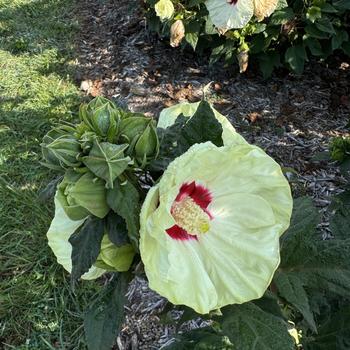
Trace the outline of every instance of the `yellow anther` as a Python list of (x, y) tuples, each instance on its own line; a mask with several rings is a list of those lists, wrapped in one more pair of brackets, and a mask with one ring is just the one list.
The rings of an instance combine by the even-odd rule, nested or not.
[(172, 215), (178, 225), (182, 228), (187, 231), (188, 234), (195, 235), (205, 233), (209, 230), (210, 226), (210, 219), (208, 215), (199, 205), (195, 203), (191, 197), (187, 197), (179, 202), (175, 202), (172, 206)]

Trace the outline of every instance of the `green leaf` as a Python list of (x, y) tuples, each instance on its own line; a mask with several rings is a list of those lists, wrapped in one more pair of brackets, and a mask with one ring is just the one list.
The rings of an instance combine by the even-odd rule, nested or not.
[(316, 25), (310, 22), (306, 25), (305, 29), (305, 33), (306, 32), (308, 36), (318, 39), (328, 39), (330, 35), (329, 34), (328, 32), (325, 32), (317, 28)]
[(331, 231), (335, 238), (340, 239), (346, 239), (350, 238), (350, 191), (346, 191), (334, 197), (333, 198), (331, 207), (334, 213), (330, 220), (330, 227)]
[(303, 72), (304, 68), (305, 61), (307, 57), (305, 49), (303, 45), (297, 45), (295, 46), (289, 47), (286, 51), (285, 56), (285, 60), (289, 65), (292, 70), (297, 74), (301, 74)]
[(333, 2), (333, 6), (340, 10), (350, 10), (350, 4), (349, 0), (336, 0), (334, 1)]
[(279, 0), (277, 6), (276, 5), (276, 10), (279, 10), (283, 8), (288, 7), (288, 5), (287, 0)]
[(206, 327), (189, 331), (176, 337), (174, 342), (169, 345), (161, 348), (168, 350), (232, 350), (236, 349), (232, 344), (227, 337), (220, 334), (210, 327)]
[(296, 276), (277, 272), (274, 277), (274, 283), (278, 290), (279, 296), (283, 298), (300, 312), (308, 323), (313, 331), (317, 332), (315, 321), (312, 313), (310, 309), (309, 300), (303, 285), (303, 282)]
[(190, 23), (186, 24), (185, 29), (185, 40), (192, 46), (193, 50), (195, 50), (198, 42), (200, 30), (201, 27), (200, 22), (195, 20), (196, 21), (191, 21)]
[(350, 240), (337, 240), (322, 241), (316, 241), (314, 245), (304, 249), (304, 259), (296, 266), (292, 268), (293, 272), (291, 273), (297, 273), (304, 282), (308, 288), (322, 289), (343, 296), (350, 297), (350, 268), (349, 264), (350, 256)]
[(239, 305), (233, 305), (226, 307), (221, 310), (223, 314), (219, 321), (221, 324), (223, 333), (228, 336), (230, 340), (237, 349), (242, 350), (248, 350), (252, 349), (257, 350), (294, 350), (294, 342), (292, 338), (288, 333), (287, 324), (284, 320), (262, 310), (257, 306), (252, 303), (246, 303)]
[(348, 156), (341, 162), (339, 166), (340, 170), (340, 173), (348, 180), (350, 180), (350, 157)]
[(280, 25), (285, 24), (289, 21), (293, 19), (295, 15), (293, 9), (290, 7), (286, 7), (284, 8), (283, 8), (274, 12), (271, 16), (269, 24), (274, 25)]
[(313, 293), (309, 295), (309, 300), (310, 308), (317, 319), (318, 328), (320, 323), (319, 320), (320, 317), (329, 315), (331, 311), (331, 307), (330, 303), (332, 303), (332, 299), (329, 298), (329, 293), (322, 291), (313, 290), (312, 292)]
[(255, 27), (253, 34), (257, 34), (262, 33), (266, 30), (267, 25), (264, 23), (257, 23), (256, 22)]
[(265, 36), (262, 34), (257, 34), (259, 35), (254, 35), (251, 42), (250, 43), (249, 52), (252, 54), (256, 54), (262, 52), (266, 47), (266, 43)]
[(186, 33), (185, 36), (185, 40), (190, 44), (193, 49), (194, 50), (195, 50), (198, 42), (199, 36), (198, 38), (198, 33)]
[(349, 56), (350, 56), (350, 41), (348, 42), (344, 42), (342, 45), (342, 49), (345, 54)]
[(101, 219), (94, 217), (89, 217), (84, 223), (84, 224), (75, 231), (69, 239), (72, 246), (72, 253), (71, 257), (72, 261), (72, 268), (71, 277), (73, 282), (77, 280), (86, 272), (87, 272), (96, 260), (98, 256), (100, 251), (102, 238), (104, 234), (104, 223)]
[(332, 34), (335, 34), (335, 31), (333, 25), (329, 19), (324, 17), (323, 17), (316, 22), (315, 23), (316, 27), (321, 31)]
[(147, 21), (147, 30), (151, 31), (152, 32), (160, 32), (162, 27), (162, 23), (159, 17), (155, 15), (155, 12), (153, 8), (153, 11), (146, 12), (145, 14)]
[(209, 64), (212, 65), (217, 62), (218, 62), (221, 57), (225, 54), (226, 50), (226, 48), (224, 44), (220, 45), (219, 45), (213, 48), (210, 57)]
[(301, 283), (308, 291), (312, 289), (327, 291), (342, 296), (350, 297), (350, 239), (340, 240), (334, 239), (325, 241), (320, 239), (316, 234), (316, 228), (319, 221), (319, 215), (316, 209), (312, 204), (311, 200), (303, 198), (295, 201), (291, 226), (281, 238), (281, 257), (280, 272), (287, 275), (288, 278), (294, 280), (299, 279)]
[(269, 51), (271, 52), (262, 53), (258, 55), (259, 65), (260, 69), (263, 75), (263, 78), (266, 79), (271, 76), (272, 73), (275, 67), (279, 67), (280, 65), (280, 57), (279, 53), (274, 51)]
[(222, 127), (215, 117), (214, 113), (208, 102), (202, 101), (199, 105), (194, 115), (190, 118), (186, 118), (182, 116), (178, 117), (174, 124), (166, 129), (162, 129), (158, 130), (160, 134), (160, 149), (158, 158), (151, 163), (151, 169), (156, 171), (165, 170), (170, 162), (188, 150), (194, 143), (202, 143), (210, 141), (217, 146), (223, 146), (222, 135)]
[(138, 248), (139, 235), (139, 231), (140, 197), (138, 191), (132, 183), (131, 181), (126, 181), (125, 183), (121, 183), (118, 179), (114, 183), (114, 189), (107, 189), (107, 202), (111, 209), (125, 220), (127, 226), (129, 238), (136, 249)]
[(253, 301), (254, 304), (264, 311), (280, 318), (284, 318), (280, 305), (278, 303), (278, 299), (276, 295), (268, 290), (266, 290), (265, 294), (260, 298)]
[(109, 188), (113, 188), (113, 183), (116, 178), (123, 173), (131, 159), (124, 156), (124, 150), (129, 146), (126, 144), (118, 145), (105, 142), (99, 143), (96, 139), (88, 156), (83, 157), (83, 163), (97, 176), (105, 180)]
[(55, 194), (56, 193), (58, 184), (62, 181), (63, 177), (61, 176), (58, 177), (48, 183), (46, 187), (39, 193), (39, 200), (45, 202), (54, 198)]
[(313, 337), (311, 341), (305, 343), (305, 350), (348, 350), (350, 347), (350, 306), (341, 309), (340, 311), (333, 314), (331, 316), (326, 322), (319, 327), (318, 334)]
[(304, 42), (305, 46), (309, 48), (312, 55), (320, 57), (322, 57), (324, 54), (323, 50), (320, 43), (318, 39), (309, 37), (310, 38), (305, 39)]
[(126, 244), (130, 243), (130, 241), (128, 237), (128, 232), (125, 220), (119, 215), (111, 211), (108, 215), (106, 219), (106, 224), (105, 226), (108, 237), (113, 244), (119, 247), (120, 247)]
[(187, 144), (187, 149), (191, 146), (196, 143), (201, 143), (205, 142), (210, 141), (218, 147), (223, 146), (222, 135), (222, 127), (218, 120), (215, 117), (215, 115), (209, 103), (205, 101), (201, 101), (193, 117), (189, 119), (182, 130), (180, 137), (183, 144)]
[[(312, 240), (315, 229), (319, 222), (320, 216), (317, 210), (314, 206), (311, 198), (307, 197), (300, 197), (293, 200), (293, 210), (290, 225), (288, 229), (281, 238), (281, 254), (283, 254), (285, 261), (290, 264), (297, 262), (300, 257), (297, 255), (296, 257), (297, 250), (296, 250), (301, 240), (305, 239), (307, 241)], [(293, 248), (290, 252), (287, 250)], [(288, 247), (285, 246), (288, 244)]]
[(87, 310), (84, 317), (84, 327), (87, 344), (89, 350), (110, 350), (114, 344), (123, 322), (124, 316), (124, 305), (126, 301), (125, 295), (127, 291), (129, 280), (129, 275), (126, 273), (119, 273), (114, 278), (100, 295), (93, 302)]
[(331, 41), (332, 46), (332, 50), (335, 50), (341, 47), (342, 43), (348, 41), (349, 37), (348, 33), (344, 30), (336, 30), (336, 34), (332, 36), (332, 43)]
[(328, 3), (324, 3), (321, 8), (321, 11), (327, 13), (338, 13), (338, 10), (333, 7), (333, 6)]

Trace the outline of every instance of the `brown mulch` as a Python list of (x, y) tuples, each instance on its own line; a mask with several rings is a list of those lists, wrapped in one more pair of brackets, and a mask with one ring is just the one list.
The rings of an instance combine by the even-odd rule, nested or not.
[[(76, 80), (86, 94), (94, 96), (105, 95), (127, 105), (132, 111), (139, 111), (156, 117), (163, 108), (183, 101), (195, 102), (201, 99), (203, 88), (212, 81), (209, 99), (221, 113), (227, 116), (238, 131), (250, 142), (260, 146), (284, 167), (290, 168), (288, 175), (296, 195), (310, 194), (319, 208), (325, 212), (332, 196), (340, 191), (344, 181), (335, 165), (328, 162), (317, 162), (312, 159), (318, 153), (326, 150), (332, 136), (349, 135), (347, 126), (350, 113), (350, 61), (336, 57), (326, 64), (310, 62), (301, 78), (280, 70), (270, 80), (264, 81), (253, 69), (241, 76), (236, 67), (208, 66), (207, 58), (199, 58), (189, 51), (170, 47), (167, 41), (161, 41), (147, 31), (140, 0), (79, 0), (79, 15), (81, 30), (76, 42), (78, 66)], [(164, 300), (149, 290), (144, 282), (136, 280), (129, 292), (130, 303), (125, 327), (118, 338), (118, 349), (157, 349), (172, 337), (174, 329), (159, 324), (155, 311), (159, 310), (164, 304)], [(321, 231), (325, 236), (328, 231), (328, 223), (325, 219), (321, 226)], [(201, 320), (196, 320), (189, 327), (201, 327)]]

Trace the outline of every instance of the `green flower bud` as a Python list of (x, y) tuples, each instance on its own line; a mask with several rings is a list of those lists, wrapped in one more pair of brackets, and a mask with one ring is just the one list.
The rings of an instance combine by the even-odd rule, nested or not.
[(132, 114), (127, 118), (123, 119), (120, 123), (119, 133), (119, 137), (120, 137), (122, 142), (125, 142), (130, 144), (135, 138), (136, 137), (140, 137), (152, 119), (141, 114)]
[(80, 108), (79, 114), (83, 124), (79, 126), (80, 135), (87, 131), (91, 131), (109, 142), (114, 142), (115, 140), (118, 129), (118, 127), (121, 117), (121, 113), (119, 109), (114, 105), (114, 103), (105, 98), (101, 97), (97, 97), (88, 104), (86, 105), (82, 105)]
[(57, 198), (59, 201), (68, 217), (72, 220), (81, 220), (91, 214), (101, 218), (105, 217), (109, 210), (106, 200), (106, 190), (104, 181), (96, 178), (90, 171), (83, 174), (77, 173), (71, 170), (68, 170), (62, 182), (58, 187)]
[(112, 108), (116, 108), (116, 105), (110, 100), (102, 96), (98, 96), (96, 97), (88, 103), (88, 109), (89, 109), (93, 110), (98, 108), (104, 105), (109, 104)]
[(140, 114), (136, 114), (121, 121), (120, 126), (119, 141), (130, 144), (126, 153), (133, 158), (135, 158), (137, 167), (144, 167), (149, 160), (155, 158), (159, 150), (159, 142), (155, 126), (153, 119), (144, 116)]
[(49, 131), (44, 137), (41, 145), (43, 158), (46, 160), (42, 164), (53, 170), (59, 170), (66, 169), (70, 167), (78, 167), (82, 164), (78, 159), (81, 149), (80, 144), (74, 135), (74, 128), (66, 125), (62, 125)]
[(135, 153), (137, 162), (139, 163), (141, 167), (145, 166), (147, 162), (154, 158), (158, 155), (159, 149), (159, 140), (157, 134), (156, 129), (153, 123), (154, 122), (150, 122), (142, 134), (139, 138), (135, 146)]
[(118, 247), (112, 243), (109, 239), (107, 234), (105, 234), (102, 240), (101, 245), (101, 250), (96, 262), (93, 264), (97, 267), (102, 268), (108, 271), (120, 271), (120, 272), (129, 270), (133, 260), (135, 252), (131, 244), (126, 244), (120, 247)]
[(84, 153), (89, 153), (93, 145), (93, 144), (97, 138), (97, 135), (92, 131), (86, 131), (80, 136), (79, 140), (81, 144), (81, 148), (83, 149)]

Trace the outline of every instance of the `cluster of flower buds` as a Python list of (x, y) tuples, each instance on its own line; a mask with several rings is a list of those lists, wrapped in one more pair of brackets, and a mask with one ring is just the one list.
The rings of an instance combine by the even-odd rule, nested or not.
[(43, 140), (42, 147), (43, 158), (45, 159), (44, 165), (54, 170), (65, 170), (68, 168), (77, 168), (84, 166), (83, 161), (84, 157), (89, 155), (96, 141), (102, 143), (108, 143), (116, 145), (125, 145), (125, 152), (132, 160), (131, 164), (135, 167), (143, 168), (148, 162), (157, 156), (159, 148), (159, 143), (154, 120), (139, 113), (133, 113), (125, 111), (115, 106), (113, 102), (103, 97), (97, 97), (87, 104), (83, 104), (80, 108), (79, 114), (81, 121), (79, 125), (61, 125), (50, 130), (45, 136)]
[(156, 126), (154, 120), (144, 116), (141, 113), (136, 116), (132, 115), (125, 118), (121, 121), (119, 134), (119, 138), (123, 143), (127, 143), (129, 145), (127, 153), (130, 156), (136, 161), (136, 166), (143, 168), (151, 160), (157, 156), (159, 149), (159, 142), (156, 130)]
[(79, 115), (82, 123), (77, 127), (81, 137), (85, 133), (90, 133), (99, 137), (111, 143), (116, 142), (119, 124), (122, 117), (122, 111), (114, 105), (114, 103), (107, 99), (103, 97), (98, 97), (94, 99), (89, 103), (81, 105), (79, 112)]
[(87, 104), (82, 105), (79, 111), (80, 123), (76, 125), (72, 124), (62, 124), (49, 131), (45, 136), (41, 145), (44, 160), (43, 164), (51, 169), (65, 172), (64, 179), (58, 188), (58, 198), (67, 215), (74, 220), (79, 220), (89, 214), (102, 218), (108, 213), (109, 209), (106, 203), (106, 192), (108, 188), (113, 188), (115, 180), (122, 178), (124, 173), (143, 168), (158, 155), (159, 143), (155, 123), (153, 119), (139, 113), (133, 113), (120, 109), (111, 101), (103, 97), (97, 97)]

